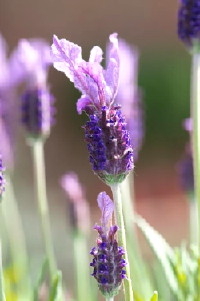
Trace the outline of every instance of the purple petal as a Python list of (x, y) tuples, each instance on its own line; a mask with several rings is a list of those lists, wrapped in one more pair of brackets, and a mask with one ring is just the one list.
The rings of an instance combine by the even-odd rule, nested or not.
[(80, 114), (83, 112), (81, 111), (87, 110), (87, 106), (88, 107), (92, 104), (91, 100), (87, 97), (86, 96), (82, 96), (77, 102), (76, 106), (78, 114)]
[(114, 209), (114, 204), (112, 200), (110, 198), (106, 193), (107, 192), (100, 192), (97, 198), (98, 205), (102, 213), (102, 219), (101, 217), (102, 226), (105, 227), (106, 227), (109, 221), (112, 217), (112, 216)]
[(89, 62), (93, 63), (97, 62), (95, 63), (101, 63), (103, 58), (103, 56), (102, 58), (103, 52), (101, 48), (97, 46), (94, 46), (91, 51), (90, 54)]
[(66, 174), (62, 177), (60, 182), (62, 187), (65, 191), (72, 201), (77, 202), (79, 202), (84, 199), (83, 195), (84, 195), (82, 187), (78, 179), (78, 176), (73, 172), (69, 172), (71, 173)]
[(14, 72), (13, 71), (13, 75), (19, 77), (24, 80), (31, 82), (33, 86), (36, 82), (41, 83), (46, 82), (47, 71), (47, 67), (52, 63), (49, 46), (44, 40), (40, 39), (32, 39), (28, 40), (24, 39), (20, 39), (17, 49), (13, 53), (10, 60), (11, 68)]
[(105, 79), (107, 84), (110, 88), (112, 96), (112, 102), (117, 92), (118, 85), (119, 79), (119, 59), (118, 42), (117, 35), (118, 34), (114, 33), (110, 35), (109, 40), (110, 38), (109, 52), (109, 56), (107, 62), (107, 68), (105, 74)]

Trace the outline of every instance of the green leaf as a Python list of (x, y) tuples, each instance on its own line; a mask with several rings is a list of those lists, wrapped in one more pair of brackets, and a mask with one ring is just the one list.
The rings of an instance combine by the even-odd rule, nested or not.
[(155, 230), (145, 219), (138, 215), (136, 217), (136, 223), (146, 238), (148, 242), (154, 253), (160, 262), (169, 285), (174, 294), (178, 295), (178, 283), (176, 278), (172, 267), (170, 262), (172, 261), (173, 257), (173, 250), (160, 233)]
[(39, 291), (41, 286), (45, 279), (48, 269), (48, 261), (45, 257), (45, 260), (43, 261), (39, 275), (36, 286), (34, 290), (34, 299), (32, 300), (37, 301), (38, 301), (39, 296), (37, 295), (39, 295)]
[(63, 300), (62, 283), (62, 273), (59, 271), (57, 271), (55, 277), (54, 277), (52, 285), (50, 290), (50, 294), (49, 301), (61, 301)]
[(158, 301), (158, 295), (157, 291), (154, 291), (154, 293), (150, 300), (151, 301)]

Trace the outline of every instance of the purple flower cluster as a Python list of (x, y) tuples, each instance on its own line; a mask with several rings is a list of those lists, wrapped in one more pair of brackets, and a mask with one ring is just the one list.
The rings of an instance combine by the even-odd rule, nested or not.
[(48, 66), (52, 63), (50, 55), (49, 45), (41, 39), (31, 39), (29, 40), (21, 39), (14, 53), (15, 64), (15, 68), (18, 72), (19, 76), (22, 78), (25, 83), (25, 92), (22, 97), (22, 121), (25, 127), (27, 133), (29, 137), (37, 139), (40, 138), (44, 138), (48, 136), (50, 132), (51, 126), (54, 122), (54, 106), (53, 108), (54, 101), (54, 97), (50, 94), (47, 83)]
[(94, 257), (90, 265), (94, 268), (92, 275), (97, 280), (99, 289), (105, 297), (112, 297), (118, 294), (118, 292), (122, 283), (122, 280), (126, 278), (126, 272), (125, 270), (126, 262), (124, 258), (125, 252), (122, 247), (118, 246), (118, 243), (115, 237), (116, 233), (118, 229), (118, 225), (110, 226), (113, 212), (114, 206), (113, 202), (105, 192), (101, 192), (98, 196), (97, 201), (102, 213), (101, 226), (95, 225), (94, 229), (98, 231), (99, 236), (97, 240), (97, 247), (93, 247), (90, 253)]
[(5, 181), (3, 173), (4, 169), (2, 162), (1, 155), (0, 157), (0, 201), (1, 201), (3, 194), (5, 190)]
[(85, 126), (85, 136), (88, 147), (91, 162), (94, 172), (103, 180), (108, 184), (121, 182), (133, 167), (133, 151), (130, 143), (130, 139), (126, 127), (126, 123), (118, 105), (114, 104), (118, 86), (119, 76), (119, 59), (117, 34), (110, 35), (110, 47), (106, 70), (100, 65), (103, 57), (103, 51), (97, 46), (93, 47), (90, 53), (90, 57), (88, 62), (82, 59), (81, 47), (73, 43), (63, 39), (59, 40), (55, 35), (52, 47), (52, 51), (54, 62), (54, 67), (58, 70), (64, 72), (69, 79), (74, 83), (75, 87), (81, 91), (82, 95), (77, 104), (77, 109), (78, 113), (86, 112), (90, 119)]
[(101, 226), (97, 226), (93, 227), (98, 231), (99, 235), (97, 242), (97, 247), (92, 248), (90, 254), (94, 256), (92, 263), (90, 264), (94, 269), (92, 276), (97, 280), (99, 289), (105, 297), (111, 297), (117, 295), (121, 285), (122, 280), (126, 278), (126, 272), (124, 268), (126, 266), (126, 262), (123, 258), (125, 253), (123, 248), (119, 247), (117, 242), (115, 238), (115, 235), (118, 229), (118, 226), (111, 226), (107, 236), (104, 232)]
[(90, 161), (94, 170), (102, 180), (109, 184), (123, 181), (128, 172), (133, 169), (133, 151), (130, 142), (130, 138), (128, 133), (126, 129), (126, 123), (119, 106), (114, 106), (114, 104), (111, 108), (103, 107), (100, 116), (96, 115), (90, 115), (90, 121), (88, 121), (84, 127), (85, 131), (85, 138), (88, 146), (88, 150), (90, 155)]
[(200, 1), (198, 0), (181, 0), (180, 9), (179, 7), (178, 16), (178, 34), (180, 39), (188, 46), (192, 46), (195, 41), (199, 42), (200, 34)]
[(30, 89), (26, 91), (22, 97), (22, 122), (30, 136), (33, 138), (45, 137), (49, 135), (51, 126), (54, 122), (54, 109), (53, 105), (54, 103), (54, 99), (47, 89), (41, 89), (35, 88), (37, 89)]

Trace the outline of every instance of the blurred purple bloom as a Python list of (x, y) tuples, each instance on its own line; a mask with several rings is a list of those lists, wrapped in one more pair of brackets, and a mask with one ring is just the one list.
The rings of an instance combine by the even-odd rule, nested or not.
[(195, 191), (194, 190), (194, 176), (193, 171), (194, 173), (193, 166), (193, 160), (191, 151), (190, 146), (187, 146), (183, 157), (178, 164), (178, 171), (180, 179), (180, 183), (183, 189), (187, 192)]
[(90, 53), (89, 63), (82, 59), (81, 48), (77, 45), (64, 39), (60, 40), (55, 36), (52, 47), (52, 53), (54, 61), (54, 67), (58, 70), (64, 72), (69, 79), (74, 83), (75, 87), (81, 91), (82, 95), (77, 104), (77, 110), (80, 114), (83, 110), (88, 114), (90, 119), (84, 127), (85, 131), (85, 137), (87, 144), (93, 170), (99, 177), (109, 185), (118, 182), (122, 182), (133, 167), (133, 151), (131, 145), (128, 131), (126, 129), (126, 123), (119, 106), (114, 104), (118, 86), (119, 74), (119, 64), (118, 43), (117, 34), (115, 33), (109, 36), (110, 42), (110, 49), (106, 69), (104, 69), (100, 64), (102, 60), (102, 50), (97, 46), (93, 47)]
[(15, 134), (17, 126), (16, 127), (18, 117), (16, 113), (17, 111), (17, 106), (16, 87), (18, 83), (19, 85), (20, 80), (20, 76), (16, 71), (13, 65), (11, 57), (7, 59), (7, 46), (5, 41), (0, 34), (0, 63), (1, 67), (0, 74), (0, 142), (1, 140), (0, 147), (0, 151), (3, 157), (7, 167), (10, 170), (13, 166), (13, 156), (15, 141)]
[(62, 187), (65, 191), (70, 201), (70, 215), (71, 223), (74, 229), (77, 229), (87, 234), (90, 227), (90, 215), (89, 206), (86, 200), (85, 194), (82, 186), (78, 179), (78, 176), (73, 172), (69, 172), (71, 173), (66, 174), (62, 177), (60, 182)]
[(181, 0), (179, 9), (178, 14), (178, 35), (181, 40), (189, 47), (195, 45), (196, 42), (199, 43), (200, 35), (200, 1), (198, 0)]
[[(186, 144), (184, 153), (177, 165), (178, 174), (179, 174), (180, 183), (182, 187), (186, 192), (190, 192), (194, 191), (194, 174), (193, 163), (192, 148), (192, 143), (190, 142)], [(190, 118), (188, 118), (184, 120), (183, 126), (186, 131), (190, 134), (190, 138), (191, 140), (192, 126), (192, 119)]]
[(51, 59), (49, 46), (46, 42), (41, 39), (33, 39), (27, 40), (23, 39), (20, 40), (17, 48), (13, 55), (13, 64), (20, 75), (20, 76), (26, 83), (26, 90), (22, 98), (22, 121), (25, 127), (29, 137), (37, 139), (40, 138), (46, 138), (50, 132), (51, 126), (54, 122), (54, 114), (55, 110), (53, 106), (54, 102), (54, 98), (50, 93), (47, 83), (48, 67), (52, 64)]
[(90, 265), (94, 268), (92, 276), (97, 280), (99, 289), (105, 297), (112, 297), (118, 294), (122, 281), (126, 276), (126, 272), (124, 268), (126, 266), (126, 262), (123, 258), (125, 253), (122, 247), (119, 247), (115, 236), (118, 229), (116, 225), (111, 227), (111, 221), (114, 205), (112, 201), (109, 197), (105, 192), (101, 192), (97, 198), (98, 204), (102, 212), (101, 226), (95, 225), (94, 229), (98, 231), (99, 236), (97, 240), (97, 247), (93, 247), (90, 253), (94, 257)]
[(184, 121), (183, 125), (184, 129), (190, 133), (192, 132), (193, 125), (192, 122), (192, 118), (186, 118)]
[[(139, 88), (137, 83), (138, 73), (138, 61), (139, 55), (137, 49), (131, 46), (123, 40), (121, 38), (119, 41), (119, 54), (120, 62), (119, 83), (118, 92), (116, 96), (116, 102), (122, 106), (122, 111), (125, 116), (127, 124), (127, 128), (129, 132), (134, 154), (134, 160), (136, 160), (140, 149), (142, 144), (144, 134), (143, 115), (142, 105), (141, 98), (141, 92)], [(107, 56), (110, 52), (110, 48), (108, 44), (107, 49)]]

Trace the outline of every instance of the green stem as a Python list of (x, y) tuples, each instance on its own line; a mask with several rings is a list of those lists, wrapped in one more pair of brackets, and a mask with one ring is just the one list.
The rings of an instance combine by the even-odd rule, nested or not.
[(80, 301), (85, 300), (90, 301), (92, 297), (91, 294), (90, 280), (90, 276), (89, 263), (87, 259), (88, 257), (88, 250), (87, 246), (86, 237), (81, 233), (77, 230), (78, 231), (74, 231), (73, 239), (74, 249), (74, 256), (76, 273), (77, 297), (77, 301)]
[(130, 268), (126, 244), (126, 235), (124, 221), (122, 208), (122, 204), (120, 188), (120, 184), (113, 184), (110, 186), (112, 191), (115, 205), (115, 216), (116, 222), (119, 227), (118, 238), (119, 245), (123, 247), (125, 251), (125, 259), (127, 263), (126, 268), (127, 279), (125, 280), (124, 281), (124, 286), (125, 300), (128, 301), (134, 301), (132, 285), (131, 280)]
[(106, 301), (114, 301), (114, 297), (110, 297), (112, 298), (106, 298)]
[(0, 301), (6, 301), (5, 295), (4, 292), (3, 275), (2, 259), (1, 244), (1, 241), (0, 243)]
[(43, 241), (48, 262), (49, 266), (49, 272), (51, 276), (51, 280), (53, 280), (56, 269), (56, 263), (51, 235), (49, 215), (49, 211), (47, 198), (46, 185), (45, 165), (44, 158), (44, 144), (42, 140), (36, 140), (31, 145), (33, 157), (34, 165), (34, 170), (35, 186), (37, 198), (38, 209), (41, 222), (42, 233), (43, 237)]
[(193, 193), (188, 193), (189, 203), (189, 228), (190, 226), (189, 232), (190, 244), (193, 245), (197, 245), (198, 241), (198, 231), (197, 227), (198, 221), (198, 215), (197, 202), (195, 202)]
[(131, 279), (134, 284), (134, 290), (140, 293), (142, 297), (147, 300), (152, 291), (152, 286), (150, 282), (148, 274), (142, 258), (137, 235), (136, 231), (135, 220), (135, 206), (134, 202), (135, 198), (134, 191), (134, 175), (132, 172), (122, 183), (120, 186), (122, 195), (122, 203), (124, 219), (126, 231), (127, 247), (129, 258), (131, 274)]
[(197, 202), (198, 214), (197, 226), (198, 236), (198, 243), (199, 253), (200, 251), (200, 54), (194, 52), (192, 62), (191, 95), (191, 113), (193, 125), (192, 138), (193, 159), (194, 173), (194, 189), (195, 201)]
[(18, 284), (19, 296), (25, 295), (27, 299), (30, 299), (31, 292), (31, 288), (29, 274), (28, 272), (29, 268), (29, 263), (26, 244), (25, 236), (21, 219), (20, 212), (14, 192), (11, 179), (8, 174), (6, 177), (6, 188), (5, 197), (2, 202), (1, 207), (5, 228), (7, 235), (9, 243), (10, 248), (10, 252), (12, 260), (13, 268), (16, 275), (20, 275), (20, 279)]

